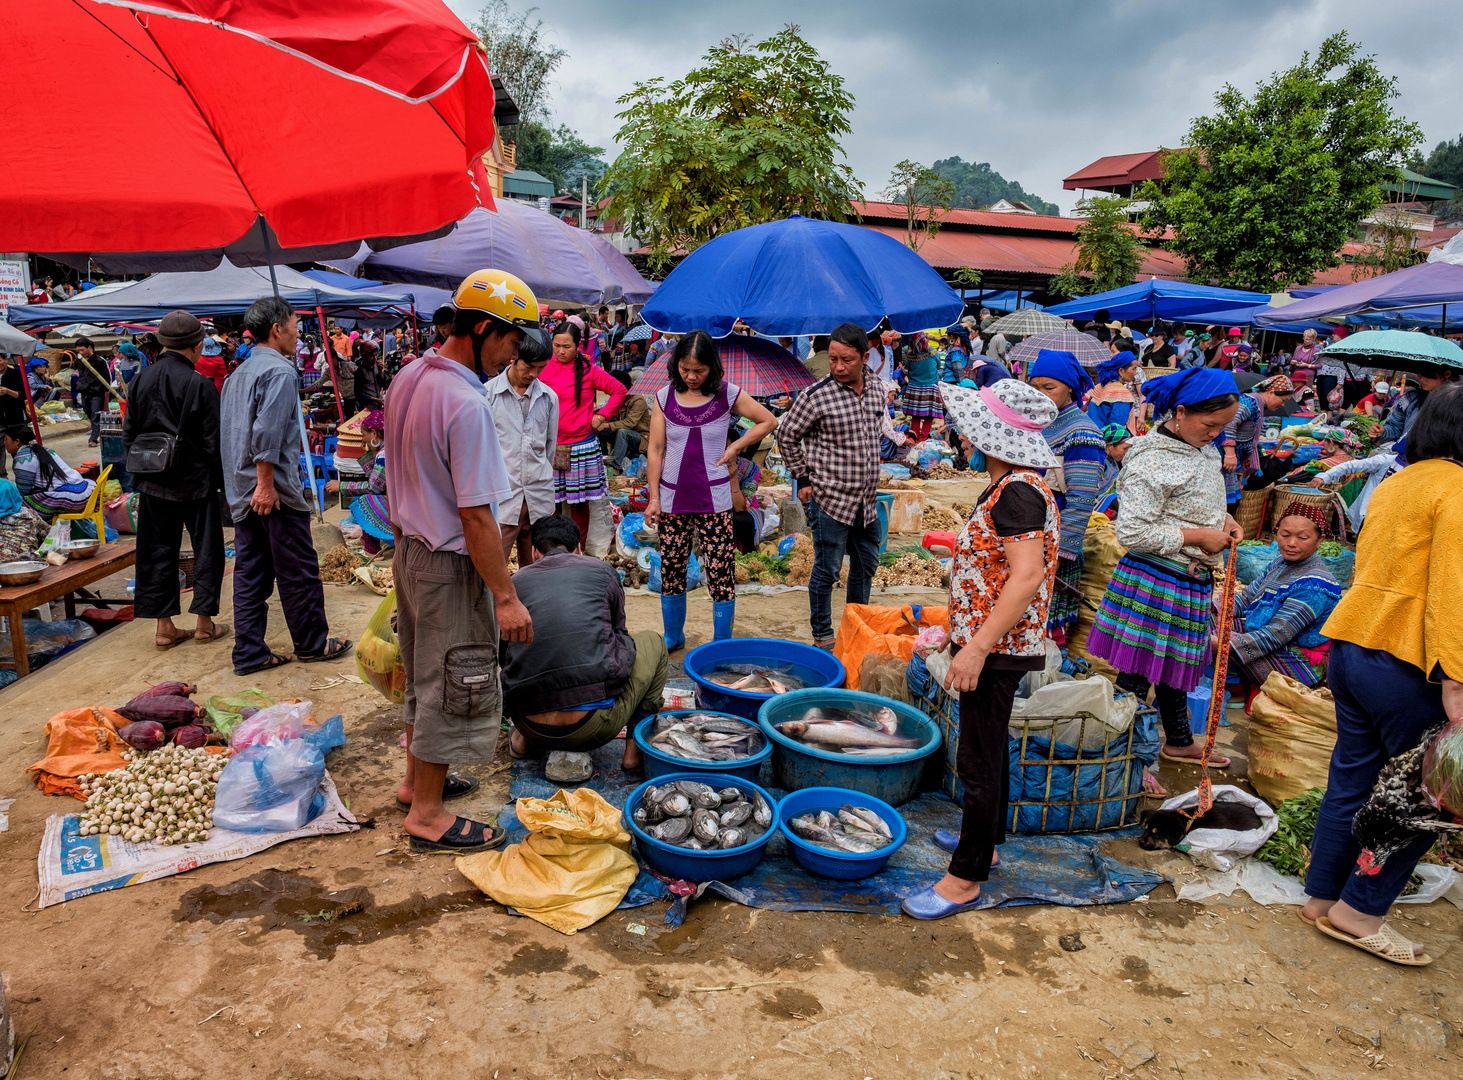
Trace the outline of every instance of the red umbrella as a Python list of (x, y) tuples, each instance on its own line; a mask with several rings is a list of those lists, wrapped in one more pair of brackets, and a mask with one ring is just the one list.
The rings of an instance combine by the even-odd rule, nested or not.
[[(5, 166), (0, 172), (0, 251), (147, 252), (221, 248), (244, 237), (262, 215), (281, 245), (289, 248), (430, 232), (491, 201), (480, 159), (493, 137), (494, 96), (484, 56), (473, 34), (438, 0), (31, 0), (0, 5), (0, 32), (10, 93), (0, 98), (0, 126), (6, 133)], [(111, 160), (121, 146), (126, 160)]]
[[(812, 375), (798, 359), (775, 342), (762, 338), (733, 334), (715, 341), (725, 378), (752, 396), (762, 398), (779, 396), (809, 386), (815, 381)], [(648, 367), (642, 378), (632, 386), (633, 393), (651, 396), (669, 384), (668, 358), (663, 358)]]

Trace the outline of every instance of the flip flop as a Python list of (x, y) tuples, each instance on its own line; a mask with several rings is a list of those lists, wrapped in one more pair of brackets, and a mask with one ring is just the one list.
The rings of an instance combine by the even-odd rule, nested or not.
[(441, 837), (434, 841), (409, 834), (409, 845), (412, 850), (427, 853), (445, 853), (460, 854), (490, 849), (501, 845), (506, 837), (506, 830), (497, 826), (491, 826), (459, 816)]
[[(1166, 750), (1162, 750), (1160, 756), (1166, 760), (1183, 764), (1200, 765), (1203, 763), (1197, 758), (1180, 756), (1171, 754)], [(1212, 753), (1209, 757), (1209, 767), (1220, 769), (1228, 768), (1231, 763), (1231, 759), (1222, 755)]]
[(271, 654), (268, 661), (245, 668), (234, 668), (235, 676), (245, 676), (266, 670), (277, 668), (291, 662), (293, 658), (277, 654)]
[(207, 643), (218, 640), (228, 635), (232, 628), (227, 624), (216, 622), (213, 625), (213, 631), (202, 637), (198, 637), (198, 632), (195, 630), (192, 636), (197, 641), (201, 643)]
[(1414, 953), (1414, 943), (1393, 927), (1390, 923), (1384, 922), (1377, 933), (1363, 938), (1358, 938), (1339, 929), (1324, 915), (1316, 920), (1316, 927), (1327, 936), (1351, 945), (1393, 963), (1405, 966), (1428, 966), (1434, 959), (1425, 953), (1418, 955)]
[(1309, 926), (1313, 927), (1317, 926), (1317, 920), (1310, 919), (1305, 916), (1303, 908), (1297, 909), (1297, 914), (1301, 921)]
[(164, 644), (157, 643), (155, 635), (155, 647), (160, 651), (167, 651), (174, 648), (193, 637), (193, 632), (189, 631), (178, 630), (170, 643)]
[(297, 654), (296, 659), (303, 663), (325, 662), (339, 659), (351, 649), (353, 643), (348, 639), (330, 637), (327, 641), (325, 649), (319, 654)]
[[(459, 776), (455, 774), (449, 774), (444, 780), (442, 797), (444, 801), (462, 798), (478, 788), (480, 783), (476, 778)], [(411, 804), (398, 798), (396, 801), (399, 808), (407, 810), (411, 809)]]

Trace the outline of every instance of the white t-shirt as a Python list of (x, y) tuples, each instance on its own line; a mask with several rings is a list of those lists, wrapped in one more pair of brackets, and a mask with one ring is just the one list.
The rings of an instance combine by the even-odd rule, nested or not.
[(892, 349), (886, 346), (874, 345), (868, 357), (868, 366), (880, 380), (887, 379), (892, 375)]
[(387, 481), (392, 521), (404, 534), (421, 538), (432, 550), (468, 554), (458, 508), (496, 504), (512, 494), (492, 413), (475, 373), (431, 349), (397, 375), (387, 394), (385, 442)]

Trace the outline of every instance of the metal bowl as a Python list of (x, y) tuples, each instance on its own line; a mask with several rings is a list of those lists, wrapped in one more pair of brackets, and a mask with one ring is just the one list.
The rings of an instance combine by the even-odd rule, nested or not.
[(0, 564), (0, 585), (7, 586), (30, 584), (38, 581), (49, 565), (41, 561), (19, 561)]
[(56, 545), (56, 550), (66, 555), (71, 559), (85, 559), (95, 556), (102, 545), (100, 541), (92, 539), (80, 539), (69, 541)]

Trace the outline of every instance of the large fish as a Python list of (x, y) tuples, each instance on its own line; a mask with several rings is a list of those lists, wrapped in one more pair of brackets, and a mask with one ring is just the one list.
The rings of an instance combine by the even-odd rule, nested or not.
[(802, 721), (789, 721), (776, 725), (776, 729), (782, 734), (795, 740), (820, 747), (839, 750), (860, 749), (879, 749), (890, 750), (915, 748), (923, 745), (923, 740), (907, 738), (868, 728), (856, 723), (848, 722), (809, 723)]

